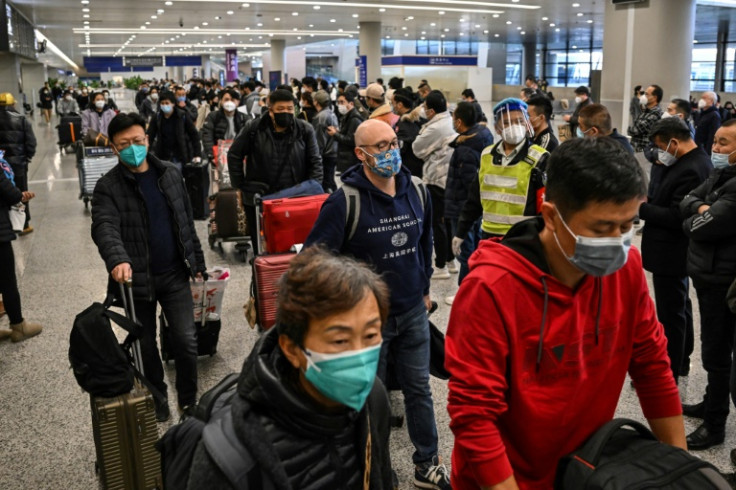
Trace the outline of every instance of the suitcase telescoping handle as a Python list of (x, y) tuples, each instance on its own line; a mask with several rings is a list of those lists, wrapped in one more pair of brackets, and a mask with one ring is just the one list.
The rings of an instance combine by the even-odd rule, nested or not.
[[(137, 324), (138, 323), (135, 311), (132, 286), (132, 280), (127, 280), (124, 285), (121, 282), (119, 285), (124, 308), (127, 316), (130, 320)], [(142, 360), (142, 354), (140, 344), (140, 340), (136, 339), (132, 344), (132, 354), (135, 367), (141, 374), (141, 376), (145, 376)]]

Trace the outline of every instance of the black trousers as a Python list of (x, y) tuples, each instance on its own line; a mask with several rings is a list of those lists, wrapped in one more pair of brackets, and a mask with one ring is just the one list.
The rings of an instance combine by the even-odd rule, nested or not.
[(337, 189), (337, 185), (335, 179), (335, 174), (337, 163), (337, 156), (332, 157), (323, 157), (323, 180), (322, 185), (325, 192), (333, 192)]
[(689, 299), (689, 280), (687, 276), (683, 277), (653, 274), (653, 281), (657, 315), (664, 328), (668, 343), (667, 348), (675, 381), (689, 370), (689, 356), (692, 351), (694, 332), (692, 320), (692, 305)]
[(734, 381), (732, 357), (734, 342), (734, 333), (736, 329), (736, 316), (729, 309), (726, 302), (727, 287), (715, 286), (696, 288), (701, 318), (701, 345), (703, 366), (707, 373), (707, 385), (704, 399), (705, 405), (705, 413), (704, 422), (707, 428), (714, 432), (724, 432), (726, 420), (729, 412), (729, 392), (734, 393)]
[(14, 254), (12, 246), (12, 242), (0, 242), (0, 293), (11, 324), (21, 323), (23, 321), (20, 295), (18, 289), (15, 267)]
[(435, 254), (435, 264), (437, 268), (441, 268), (445, 267), (446, 263), (454, 259), (451, 248), (452, 232), (449, 220), (444, 220), (444, 196), (445, 190), (439, 186), (431, 185), (426, 185), (432, 201), (432, 218), (433, 234)]

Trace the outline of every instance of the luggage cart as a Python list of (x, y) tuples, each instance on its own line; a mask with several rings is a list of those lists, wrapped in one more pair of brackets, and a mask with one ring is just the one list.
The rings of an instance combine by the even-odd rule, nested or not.
[(111, 148), (107, 147), (86, 147), (79, 142), (77, 145), (77, 165), (79, 177), (80, 190), (79, 199), (83, 200), (86, 209), (87, 209), (97, 182), (102, 176), (118, 164), (118, 159), (114, 154)]

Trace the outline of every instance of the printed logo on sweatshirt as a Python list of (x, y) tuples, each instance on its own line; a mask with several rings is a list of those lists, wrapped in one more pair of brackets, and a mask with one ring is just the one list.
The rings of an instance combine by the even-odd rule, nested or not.
[(392, 245), (395, 247), (401, 247), (407, 243), (408, 241), (408, 237), (407, 233), (403, 232), (397, 232), (392, 236), (391, 241)]

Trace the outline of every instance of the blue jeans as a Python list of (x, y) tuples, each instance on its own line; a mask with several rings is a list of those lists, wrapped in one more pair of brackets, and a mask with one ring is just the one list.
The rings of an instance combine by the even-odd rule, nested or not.
[(143, 358), (144, 374), (158, 390), (166, 396), (167, 386), (164, 380), (164, 374), (156, 339), (157, 326), (156, 311), (158, 302), (161, 306), (170, 327), (171, 350), (174, 356), (176, 372), (176, 386), (179, 406), (183, 407), (196, 404), (197, 388), (197, 345), (196, 330), (193, 318), (193, 304), (188, 276), (184, 270), (177, 270), (153, 276), (154, 301), (135, 301), (137, 318), (143, 327), (143, 336), (141, 340), (141, 351)]
[(408, 432), (415, 449), (413, 456), (414, 465), (428, 462), (437, 454), (438, 438), (434, 414), (432, 396), (429, 385), (430, 335), (426, 306), (422, 302), (406, 313), (389, 317), (382, 331), (383, 340), (378, 371), (379, 378), (385, 382), (386, 374), (387, 356), (391, 355), (394, 362), (395, 374), (405, 399), (405, 408)]
[[(478, 246), (481, 239), (480, 230), (481, 218), (473, 224), (462, 244), (460, 254), (457, 259), (460, 264), (460, 268), (458, 278), (458, 284), (460, 284), (464, 278), (469, 272), (468, 260)], [(452, 235), (454, 237), (457, 231), (459, 219), (451, 219)]]

